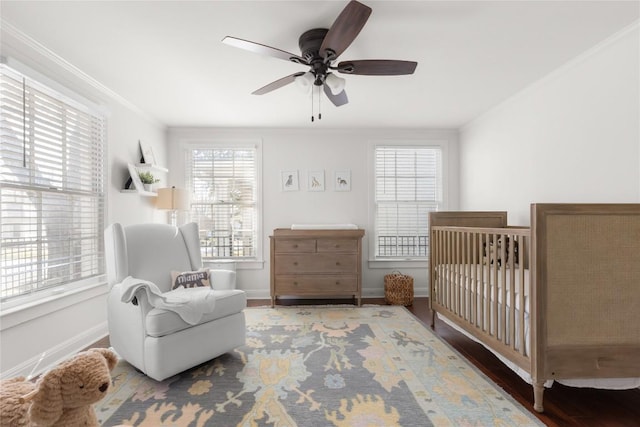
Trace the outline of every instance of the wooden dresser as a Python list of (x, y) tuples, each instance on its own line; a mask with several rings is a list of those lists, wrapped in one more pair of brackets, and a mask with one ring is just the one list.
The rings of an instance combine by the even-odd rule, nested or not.
[(270, 266), (271, 300), (272, 308), (275, 304), (277, 297), (285, 295), (292, 296), (353, 296), (359, 307), (361, 303), (361, 276), (362, 240), (364, 229), (306, 230), (275, 229), (270, 239)]

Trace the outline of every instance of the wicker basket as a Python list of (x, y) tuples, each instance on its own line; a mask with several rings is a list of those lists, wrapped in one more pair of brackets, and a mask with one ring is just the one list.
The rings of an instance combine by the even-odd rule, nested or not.
[(407, 306), (412, 305), (414, 296), (413, 281), (413, 277), (401, 274), (399, 271), (395, 271), (390, 274), (384, 276), (384, 280), (385, 300), (387, 304), (394, 305), (402, 305)]

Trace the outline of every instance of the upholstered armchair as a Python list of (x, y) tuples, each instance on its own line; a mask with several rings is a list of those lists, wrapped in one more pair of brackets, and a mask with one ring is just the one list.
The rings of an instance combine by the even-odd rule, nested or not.
[[(187, 289), (182, 286), (173, 291), (172, 272), (193, 272), (202, 268), (198, 228), (194, 222), (178, 227), (162, 224), (141, 224), (126, 226), (116, 223), (105, 229), (105, 249), (108, 281), (111, 287), (107, 302), (109, 335), (112, 347), (122, 358), (153, 379), (160, 381), (225, 353), (245, 343), (245, 319), (243, 310), (246, 306), (246, 293), (235, 289), (235, 271), (221, 270), (210, 270), (210, 286)], [(195, 303), (196, 311), (181, 312), (182, 304)]]

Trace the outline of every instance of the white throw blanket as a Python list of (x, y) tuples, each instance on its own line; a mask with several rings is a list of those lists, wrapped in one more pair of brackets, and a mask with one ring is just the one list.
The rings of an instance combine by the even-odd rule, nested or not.
[(127, 303), (132, 301), (137, 291), (142, 289), (146, 294), (149, 302), (155, 308), (163, 309), (175, 312), (186, 322), (192, 325), (198, 324), (204, 314), (212, 312), (215, 306), (215, 298), (214, 291), (208, 287), (199, 287), (186, 289), (182, 287), (168, 292), (163, 293), (154, 283), (129, 276), (122, 281), (122, 292), (121, 301)]

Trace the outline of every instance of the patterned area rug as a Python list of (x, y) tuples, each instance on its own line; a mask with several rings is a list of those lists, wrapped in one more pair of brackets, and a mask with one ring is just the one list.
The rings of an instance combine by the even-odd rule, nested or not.
[(279, 427), (302, 426), (539, 426), (543, 424), (456, 353), (402, 306), (300, 306), (296, 307), (251, 308), (245, 309), (248, 329), (246, 346), (161, 382), (150, 380), (122, 360), (113, 372), (114, 386), (108, 396), (95, 406), (102, 427), (123, 424), (137, 426), (266, 426)]

